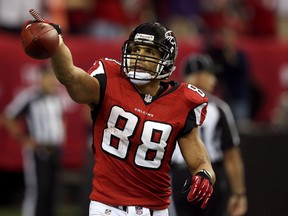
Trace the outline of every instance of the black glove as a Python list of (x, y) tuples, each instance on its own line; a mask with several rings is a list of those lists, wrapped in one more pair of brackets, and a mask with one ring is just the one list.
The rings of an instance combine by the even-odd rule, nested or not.
[(213, 192), (212, 179), (212, 178), (208, 171), (204, 170), (200, 170), (196, 175), (192, 177), (192, 182), (191, 179), (186, 180), (183, 187), (183, 192), (190, 190), (187, 196), (187, 200), (193, 204), (195, 204), (201, 201), (202, 201), (201, 208), (204, 209), (207, 205), (210, 198)]

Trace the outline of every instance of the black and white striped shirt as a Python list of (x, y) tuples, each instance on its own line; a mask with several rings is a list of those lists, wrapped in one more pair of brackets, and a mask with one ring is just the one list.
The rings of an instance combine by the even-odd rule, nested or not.
[(6, 108), (5, 113), (7, 117), (14, 119), (20, 116), (24, 116), (31, 137), (40, 145), (42, 144), (59, 145), (63, 143), (65, 135), (64, 134), (63, 107), (60, 99), (58, 95), (45, 95), (38, 89), (32, 87), (27, 89), (26, 89), (19, 93)]
[(240, 144), (240, 140), (239, 135), (232, 112), (230, 108), (226, 102), (210, 94), (206, 94), (210, 100), (208, 105), (206, 118), (202, 126), (199, 128), (200, 136), (206, 147), (210, 157), (212, 163), (219, 162), (223, 161), (223, 152), (228, 149), (232, 148)]

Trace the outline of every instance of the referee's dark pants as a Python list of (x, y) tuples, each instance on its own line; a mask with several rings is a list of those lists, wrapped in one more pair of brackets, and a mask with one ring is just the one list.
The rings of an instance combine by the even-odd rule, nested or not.
[(58, 180), (57, 181), (60, 165), (60, 159), (61, 151), (60, 147), (52, 146), (39, 146), (36, 150), (32, 151), (24, 151), (24, 166), (25, 186), (26, 184), (25, 193), (25, 197), (23, 205), (23, 216), (51, 216), (55, 215), (56, 191)]
[(226, 216), (226, 206), (228, 194), (228, 189), (227, 180), (222, 163), (214, 163), (212, 164), (216, 177), (216, 182), (213, 188), (213, 193), (210, 199), (208, 204), (205, 209), (201, 209), (200, 205), (193, 205), (187, 201), (187, 196), (188, 192), (182, 194), (182, 190), (185, 179), (191, 178), (191, 174), (186, 167), (177, 166), (173, 167), (172, 172), (173, 196), (173, 200), (175, 205), (176, 211), (178, 216)]

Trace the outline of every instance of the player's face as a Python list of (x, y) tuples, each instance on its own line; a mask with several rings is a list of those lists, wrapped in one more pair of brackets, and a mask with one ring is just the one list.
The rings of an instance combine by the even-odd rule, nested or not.
[(161, 55), (160, 51), (153, 47), (142, 45), (134, 45), (131, 50), (131, 56), (136, 56), (130, 59), (130, 65), (135, 68), (137, 72), (147, 72), (151, 73), (155, 72)]

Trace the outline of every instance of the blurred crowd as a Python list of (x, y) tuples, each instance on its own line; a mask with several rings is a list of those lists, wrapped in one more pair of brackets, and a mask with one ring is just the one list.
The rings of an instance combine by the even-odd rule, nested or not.
[(233, 29), (239, 34), (253, 36), (278, 36), (282, 38), (287, 38), (288, 1), (284, 0), (178, 0), (83, 0), (45, 0), (41, 1), (37, 0), (0, 0), (0, 29), (10, 31), (19, 31), (26, 20), (32, 19), (28, 12), (32, 7), (39, 12), (45, 17), (50, 20), (61, 25), (65, 33), (73, 34), (88, 34), (99, 38), (103, 37), (107, 38), (123, 36), (130, 32), (131, 28), (143, 21), (156, 20), (169, 27), (176, 32), (178, 36), (189, 36), (214, 31), (224, 26), (228, 26)]
[[(249, 59), (244, 52), (236, 47), (238, 37), (276, 38), (283, 41), (288, 40), (288, 0), (282, 0), (158, 0), (60, 0), (0, 0), (0, 31), (19, 33), (24, 22), (33, 18), (28, 12), (32, 7), (49, 21), (60, 24), (65, 35), (87, 35), (99, 40), (126, 38), (133, 28), (140, 23), (146, 21), (158, 21), (172, 30), (178, 39), (201, 37), (204, 41), (203, 52), (210, 54), (218, 67), (219, 88), (216, 89), (217, 93), (229, 103), (235, 115), (236, 120), (243, 120), (252, 119), (256, 114), (263, 99), (262, 93), (255, 82), (251, 79), (249, 63)], [(281, 117), (276, 116), (283, 110), (276, 110), (274, 123), (279, 124)], [(285, 95), (279, 99), (279, 104), (286, 104)]]
[[(32, 18), (28, 11), (32, 8), (39, 12), (42, 16), (55, 23), (60, 24), (65, 35), (85, 35), (93, 37), (99, 40), (126, 38), (133, 28), (140, 23), (146, 21), (158, 21), (173, 30), (178, 39), (200, 37), (204, 39), (204, 51), (209, 53), (220, 69), (218, 74), (221, 86), (218, 92), (226, 101), (233, 100), (230, 104), (235, 110), (236, 119), (240, 118), (245, 119), (255, 115), (261, 103), (262, 96), (261, 91), (249, 78), (249, 60), (242, 51), (236, 47), (237, 37), (277, 38), (279, 40), (288, 41), (288, 0), (282, 0), (160, 0), (64, 0), (0, 0), (0, 31), (19, 33), (24, 22)], [(232, 75), (227, 71), (235, 71)], [(286, 102), (280, 101), (280, 104)]]

